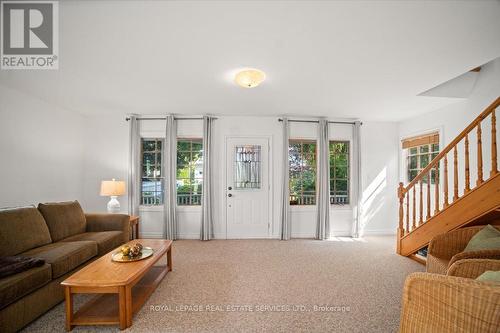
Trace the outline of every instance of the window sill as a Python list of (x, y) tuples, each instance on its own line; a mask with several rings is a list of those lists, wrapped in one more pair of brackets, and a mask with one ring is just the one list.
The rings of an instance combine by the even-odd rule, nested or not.
[[(140, 212), (163, 212), (165, 206), (161, 205), (151, 206), (142, 205), (138, 208)], [(178, 206), (177, 205), (176, 210), (182, 212), (189, 212), (193, 211), (194, 212), (198, 212), (202, 210), (202, 209), (201, 205), (194, 205), (192, 206), (184, 205), (182, 206)]]
[(161, 213), (164, 209), (164, 206), (162, 205), (143, 205), (139, 206), (139, 211), (142, 212), (157, 212), (161, 211)]

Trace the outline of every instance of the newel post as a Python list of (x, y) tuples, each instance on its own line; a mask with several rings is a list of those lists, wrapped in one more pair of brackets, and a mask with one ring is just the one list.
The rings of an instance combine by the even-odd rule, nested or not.
[(404, 187), (402, 182), (400, 182), (399, 185), (398, 189), (399, 207), (399, 224), (397, 232), (397, 253), (401, 255), (401, 238), (402, 238), (404, 234), (404, 230), (403, 226), (404, 222)]

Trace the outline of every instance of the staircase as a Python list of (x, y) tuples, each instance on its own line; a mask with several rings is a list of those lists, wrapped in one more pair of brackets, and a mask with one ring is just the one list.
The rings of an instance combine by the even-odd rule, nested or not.
[[(414, 254), (420, 249), (428, 245), (429, 241), (435, 236), (467, 225), (482, 224), (500, 219), (500, 175), (498, 168), (496, 122), (495, 110), (500, 106), (500, 96), (489, 106), (447, 146), (406, 186), (401, 182), (398, 189), (399, 207), (399, 225), (397, 233), (397, 253), (401, 255), (415, 258)], [(434, 185), (430, 180), (430, 176), (433, 171), (435, 175)], [(483, 156), (489, 153), (485, 163), (483, 165)], [(484, 169), (489, 170), (488, 174), (483, 173)], [(487, 129), (484, 134), (482, 128)]]

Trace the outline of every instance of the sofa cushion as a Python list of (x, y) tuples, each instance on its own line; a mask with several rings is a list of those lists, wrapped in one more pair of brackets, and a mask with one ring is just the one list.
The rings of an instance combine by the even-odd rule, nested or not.
[(43, 266), (32, 268), (23, 272), (0, 279), (0, 310), (11, 303), (51, 281), (51, 268), (49, 264), (44, 264)]
[(77, 267), (97, 255), (97, 246), (96, 242), (88, 241), (76, 241), (74, 242), (57, 242), (33, 249), (22, 254), (23, 255), (36, 257), (44, 259), (47, 263), (51, 265), (52, 271), (52, 278), (57, 278)]
[(45, 245), (52, 242), (48, 227), (43, 217), (35, 207), (29, 207), (6, 209), (0, 210), (0, 256), (13, 256), (39, 246)]
[(78, 201), (74, 201), (70, 202), (48, 203), (38, 205), (38, 208), (45, 219), (49, 229), (53, 242), (56, 242), (67, 237), (85, 232), (86, 230), (86, 221), (84, 213)]
[(123, 231), (103, 231), (101, 232), (87, 232), (80, 234), (75, 235), (61, 240), (61, 242), (84, 241), (93, 241), (97, 243), (98, 251), (98, 256), (101, 256), (107, 253), (123, 244)]
[(500, 231), (490, 225), (488, 225), (482, 229), (478, 232), (472, 237), (463, 252), (491, 249), (500, 249)]

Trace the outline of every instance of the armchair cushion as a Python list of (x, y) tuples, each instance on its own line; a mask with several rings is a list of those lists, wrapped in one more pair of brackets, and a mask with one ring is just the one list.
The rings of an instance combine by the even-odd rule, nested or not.
[(86, 226), (86, 222), (84, 213), (78, 201), (74, 201), (70, 202), (48, 203), (38, 205), (38, 208), (47, 223), (53, 242), (56, 242), (64, 238), (77, 234), (85, 232)]
[(465, 252), (480, 250), (487, 249), (500, 249), (500, 231), (490, 225), (488, 225), (475, 234), (468, 243), (464, 251)]

